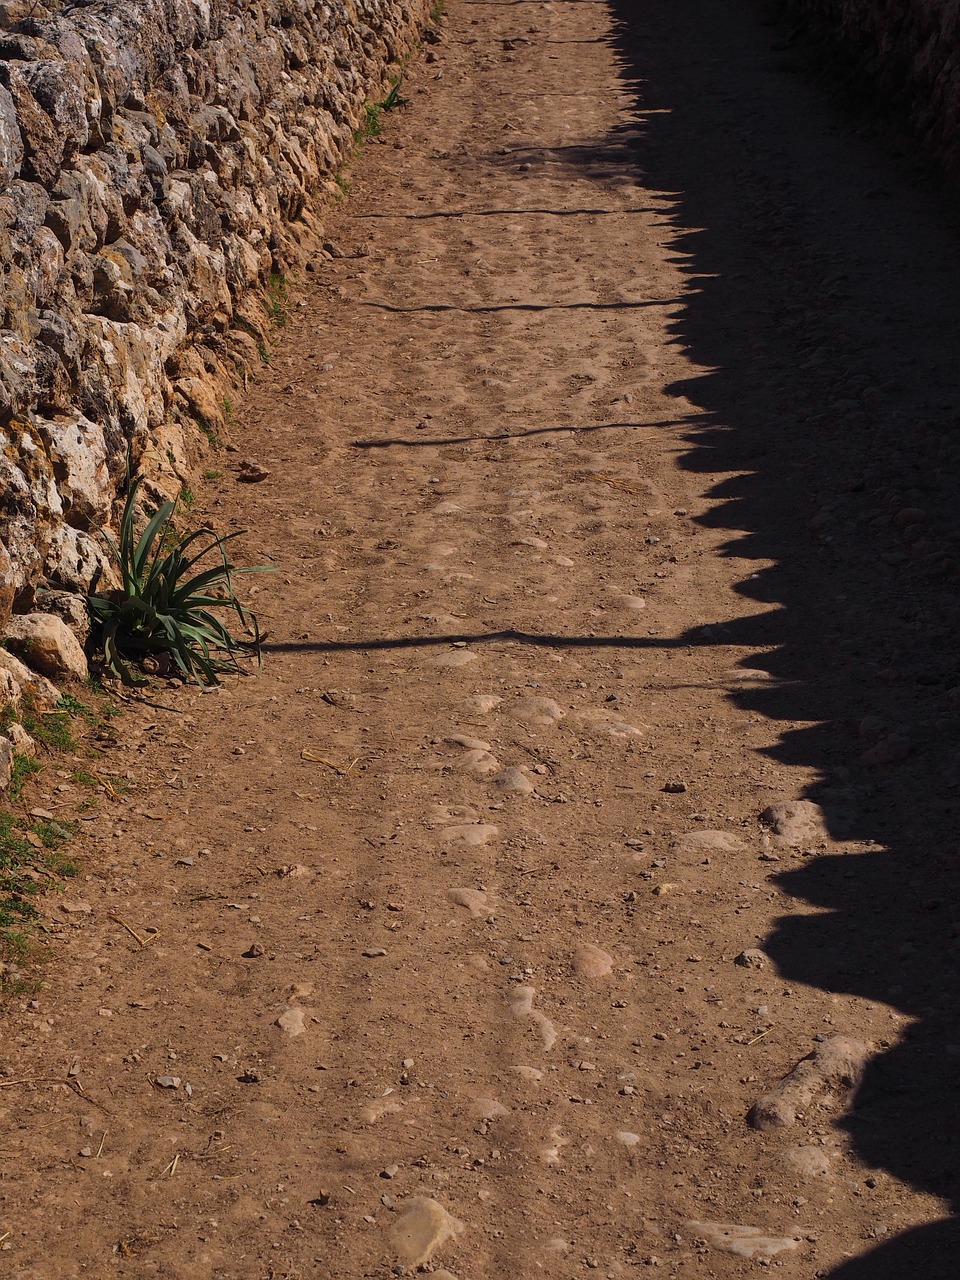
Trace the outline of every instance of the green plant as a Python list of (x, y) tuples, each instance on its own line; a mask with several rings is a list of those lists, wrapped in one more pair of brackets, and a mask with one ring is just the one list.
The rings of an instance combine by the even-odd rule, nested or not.
[(207, 481), (213, 481), (221, 478), (223, 474), (221, 471), (213, 469), (208, 469), (203, 472), (203, 478)]
[(22, 699), (20, 709), (20, 721), (24, 729), (39, 743), (50, 750), (69, 751), (74, 749), (76, 744), (70, 729), (70, 713), (62, 698), (58, 703), (57, 709), (52, 711), (38, 712), (32, 697), (28, 695)]
[(69, 693), (63, 693), (57, 704), (57, 710), (66, 712), (72, 716), (79, 716), (89, 724), (97, 724), (99, 717), (91, 708)]
[[(27, 930), (40, 914), (34, 900), (45, 888), (58, 884), (59, 878), (75, 873), (76, 868), (56, 850), (72, 835), (73, 824), (44, 820), (25, 827), (10, 811), (0, 811), (0, 957), (6, 960), (24, 958), (31, 948)], [(0, 965), (0, 990), (8, 994), (13, 989), (18, 989)]]
[(186, 510), (191, 510), (195, 500), (193, 492), (188, 486), (183, 485), (180, 492), (179, 500)]
[(380, 111), (388, 112), (407, 104), (408, 100), (399, 95), (403, 79), (402, 74), (391, 80), (392, 87), (386, 98), (377, 105)]
[(282, 327), (286, 324), (287, 316), (287, 284), (284, 276), (272, 271), (268, 277), (266, 288), (267, 297), (266, 304), (267, 311), (271, 319), (277, 326)]
[(36, 759), (16, 753), (14, 756), (10, 782), (8, 788), (9, 797), (13, 800), (18, 800), (22, 794), (25, 781), (27, 777), (41, 771), (42, 765)]
[(221, 441), (219, 436), (206, 418), (202, 415), (198, 413), (193, 415), (194, 420), (198, 428), (207, 439), (211, 447), (215, 450), (219, 450), (221, 446)]
[[(242, 531), (220, 536), (207, 527), (180, 535), (172, 522), (178, 503), (166, 501), (148, 522), (138, 540), (135, 530), (135, 504), (141, 481), (137, 480), (130, 488), (121, 517), (118, 542), (104, 534), (104, 538), (122, 576), (121, 587), (106, 594), (87, 596), (90, 617), (98, 628), (106, 667), (126, 683), (138, 683), (129, 666), (151, 656), (170, 661), (186, 678), (195, 677), (208, 684), (218, 684), (217, 673), (226, 670), (241, 671), (237, 654), (253, 651), (259, 656), (259, 631), (254, 614), (238, 602), (233, 585), (234, 574), (264, 570), (264, 566), (239, 568), (228, 561), (225, 545)], [(213, 613), (213, 609), (230, 609), (253, 636), (252, 642), (236, 638)], [(215, 562), (207, 568), (200, 567), (208, 556)]]

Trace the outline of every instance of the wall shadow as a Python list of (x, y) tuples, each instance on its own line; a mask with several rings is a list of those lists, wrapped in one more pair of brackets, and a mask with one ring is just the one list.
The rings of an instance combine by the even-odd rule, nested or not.
[[(729, 531), (726, 554), (774, 562), (738, 585), (742, 595), (780, 608), (735, 626), (729, 641), (776, 646), (742, 661), (779, 677), (775, 689), (760, 682), (730, 694), (739, 704), (780, 723), (774, 759), (816, 772), (809, 797), (858, 815), (835, 838), (857, 843), (857, 851), (812, 857), (776, 878), (783, 891), (825, 911), (782, 918), (764, 945), (786, 979), (887, 1004), (911, 1018), (905, 1033), (877, 1047), (855, 1106), (839, 1123), (863, 1162), (957, 1206), (960, 1189), (960, 1022), (957, 998), (960, 728), (957, 658), (960, 467), (960, 260), (952, 210), (936, 187), (864, 133), (850, 106), (832, 105), (816, 80), (816, 53), (755, 0), (609, 0), (622, 79), (635, 90), (637, 114), (589, 151), (589, 169), (603, 173), (602, 149), (661, 205), (690, 286), (671, 324), (674, 340), (704, 372), (672, 388), (702, 410), (683, 463), (691, 471), (741, 473), (714, 486), (704, 524)], [(944, 1219), (849, 1244), (856, 1258), (822, 1274), (833, 1280), (940, 1280), (960, 1274), (957, 1219)]]

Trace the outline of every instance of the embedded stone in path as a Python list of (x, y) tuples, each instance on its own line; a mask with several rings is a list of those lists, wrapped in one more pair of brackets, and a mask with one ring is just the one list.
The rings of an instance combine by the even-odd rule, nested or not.
[(541, 1149), (540, 1154), (545, 1163), (552, 1165), (559, 1164), (561, 1148), (569, 1143), (569, 1139), (564, 1135), (560, 1126), (556, 1125), (551, 1127), (547, 1136), (548, 1144)]
[(762, 822), (788, 845), (795, 846), (818, 842), (829, 838), (824, 821), (824, 812), (814, 801), (802, 800), (778, 802), (767, 807), (760, 816)]
[(640, 1141), (639, 1135), (630, 1131), (621, 1130), (616, 1132), (615, 1136), (618, 1142), (625, 1146), (632, 1147), (637, 1145)]
[(448, 1241), (464, 1231), (464, 1224), (453, 1216), (436, 1200), (430, 1197), (417, 1196), (406, 1201), (403, 1212), (390, 1229), (390, 1239), (400, 1263), (408, 1267), (419, 1267), (425, 1263)]
[(469, 649), (455, 649), (438, 654), (431, 660), (433, 665), (443, 668), (459, 668), (476, 660), (478, 655)]
[(451, 822), (461, 823), (476, 822), (479, 817), (478, 811), (468, 805), (435, 805), (428, 812), (427, 816), (429, 821), (442, 823)]
[(477, 889), (467, 888), (455, 888), (448, 891), (447, 896), (448, 900), (455, 905), (467, 908), (472, 918), (490, 918), (495, 914), (495, 910), (488, 900), (486, 892)]
[(575, 718), (584, 731), (599, 737), (629, 738), (642, 735), (641, 729), (603, 710), (597, 709), (591, 709), (576, 714)]
[(515, 988), (510, 1000), (511, 1013), (519, 1020), (530, 1020), (538, 1029), (544, 1049), (549, 1052), (557, 1040), (557, 1032), (551, 1020), (532, 1006), (536, 993), (534, 986), (522, 985)]
[(441, 626), (460, 627), (464, 621), (463, 617), (446, 613), (436, 612), (434, 613), (424, 613), (419, 615), (421, 620)]
[(495, 825), (482, 823), (469, 823), (467, 824), (448, 827), (440, 833), (444, 842), (461, 843), (471, 847), (482, 846), (498, 836), (499, 830)]
[(509, 1070), (521, 1078), (530, 1082), (539, 1082), (543, 1077), (543, 1071), (537, 1068), (526, 1065), (519, 1064), (510, 1067)]
[(803, 1059), (771, 1090), (759, 1098), (749, 1112), (747, 1119), (751, 1126), (762, 1131), (788, 1127), (796, 1122), (798, 1115), (805, 1112), (814, 1098), (824, 1093), (841, 1096), (851, 1093), (859, 1083), (869, 1052), (867, 1045), (850, 1037), (836, 1034), (823, 1042), (809, 1055)]
[(760, 1228), (737, 1224), (695, 1221), (689, 1221), (687, 1226), (718, 1249), (747, 1259), (760, 1258), (770, 1259), (780, 1252), (797, 1249), (799, 1241), (796, 1237), (778, 1237), (767, 1235)]
[(574, 953), (572, 967), (575, 974), (581, 978), (594, 979), (608, 976), (613, 971), (613, 959), (607, 952), (595, 945), (587, 943), (579, 946)]
[(480, 694), (468, 698), (465, 703), (467, 710), (476, 715), (485, 716), (498, 707), (502, 701), (501, 697), (490, 694)]
[(385, 1115), (400, 1112), (401, 1104), (395, 1097), (385, 1096), (373, 1100), (363, 1109), (363, 1119), (368, 1125), (372, 1125)]
[(534, 786), (520, 768), (508, 767), (503, 769), (492, 778), (493, 784), (500, 790), (522, 794), (530, 794), (534, 792)]
[(482, 777), (495, 772), (500, 769), (500, 762), (487, 750), (477, 748), (467, 751), (458, 763), (458, 768)]
[(491, 744), (488, 742), (464, 733), (452, 733), (442, 738), (445, 744), (462, 748), (466, 750), (489, 751)]
[(743, 848), (743, 841), (730, 832), (719, 830), (696, 830), (681, 835), (673, 843), (673, 847), (683, 853), (735, 852)]
[(509, 1108), (496, 1099), (487, 1097), (477, 1097), (473, 1102), (470, 1108), (473, 1114), (484, 1120), (493, 1120), (504, 1117), (510, 1114)]
[(810, 1178), (829, 1175), (831, 1166), (831, 1154), (818, 1146), (802, 1145), (789, 1148), (783, 1152), (782, 1161), (789, 1169), (805, 1178)]
[(539, 696), (531, 696), (519, 699), (512, 706), (512, 711), (516, 717), (529, 724), (544, 726), (551, 726), (566, 715), (565, 711), (552, 699)]

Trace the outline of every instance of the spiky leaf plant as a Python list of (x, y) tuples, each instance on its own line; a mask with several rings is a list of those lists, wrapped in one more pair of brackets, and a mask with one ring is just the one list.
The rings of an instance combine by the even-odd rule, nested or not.
[[(262, 571), (268, 566), (238, 568), (229, 562), (225, 545), (243, 531), (221, 536), (206, 527), (181, 535), (173, 525), (177, 502), (165, 501), (137, 538), (135, 526), (135, 503), (141, 482), (139, 478), (129, 489), (122, 514), (117, 541), (104, 532), (103, 537), (121, 573), (121, 587), (106, 593), (87, 596), (88, 611), (98, 630), (106, 667), (126, 683), (138, 683), (129, 666), (150, 657), (167, 658), (187, 678), (193, 677), (207, 684), (218, 684), (218, 674), (228, 670), (240, 672), (239, 653), (259, 652), (260, 635), (255, 615), (238, 601), (232, 584), (235, 574)], [(211, 610), (229, 609), (253, 635), (250, 641), (236, 638)]]

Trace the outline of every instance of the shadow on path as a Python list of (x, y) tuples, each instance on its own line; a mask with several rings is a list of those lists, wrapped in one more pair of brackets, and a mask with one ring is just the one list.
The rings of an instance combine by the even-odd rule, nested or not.
[[(960, 1027), (957, 1006), (960, 714), (957, 666), (957, 515), (960, 511), (960, 253), (938, 193), (868, 139), (810, 83), (802, 43), (784, 49), (784, 30), (752, 0), (610, 0), (623, 81), (636, 91), (638, 114), (605, 142), (619, 165), (626, 147), (638, 183), (661, 198), (691, 287), (671, 324), (674, 339), (705, 373), (674, 388), (703, 411), (683, 463), (692, 471), (743, 473), (716, 485), (704, 524), (730, 531), (727, 554), (775, 562), (739, 584), (742, 595), (780, 608), (732, 626), (742, 643), (773, 644), (776, 651), (745, 657), (743, 666), (766, 668), (783, 681), (775, 690), (758, 683), (730, 694), (740, 705), (784, 723), (773, 757), (816, 772), (811, 799), (853, 805), (860, 816), (836, 838), (870, 842), (874, 851), (813, 857), (777, 878), (782, 890), (825, 911), (781, 918), (765, 946), (786, 979), (891, 1005), (912, 1019), (903, 1035), (877, 1047), (855, 1107), (839, 1122), (862, 1161), (956, 1207), (960, 1186)], [(850, 1241), (850, 1260), (822, 1275), (834, 1280), (942, 1280), (960, 1275), (960, 1238), (954, 1218), (915, 1227), (877, 1221), (876, 1240)]]

